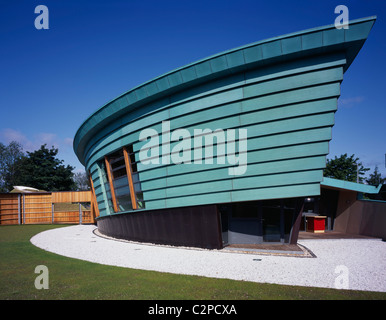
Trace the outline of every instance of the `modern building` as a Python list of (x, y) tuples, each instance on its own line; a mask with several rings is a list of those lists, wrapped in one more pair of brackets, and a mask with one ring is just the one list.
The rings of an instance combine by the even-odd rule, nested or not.
[[(218, 54), (169, 72), (132, 89), (106, 104), (85, 120), (75, 135), (74, 149), (80, 161), (90, 174), (95, 199), (99, 212), (97, 223), (100, 232), (108, 236), (137, 241), (208, 248), (220, 248), (227, 244), (272, 242), (283, 243), (296, 243), (307, 199), (324, 198), (332, 188), (323, 178), (335, 114), (343, 76), (364, 44), (376, 18), (370, 17), (349, 22), (349, 29), (326, 26), (264, 40)], [(335, 212), (330, 211), (328, 227), (333, 224)]]

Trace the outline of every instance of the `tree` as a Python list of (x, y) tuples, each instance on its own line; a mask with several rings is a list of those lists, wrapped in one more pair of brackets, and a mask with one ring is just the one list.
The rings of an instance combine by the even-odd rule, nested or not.
[(22, 150), (22, 146), (16, 141), (11, 141), (8, 146), (3, 145), (5, 144), (0, 143), (0, 192), (9, 192), (13, 187), (16, 183), (18, 168), (20, 160), (24, 155)]
[(381, 174), (378, 170), (378, 166), (375, 166), (374, 172), (371, 174), (370, 175), (368, 179), (366, 179), (366, 182), (371, 185), (377, 186), (380, 184), (385, 184), (386, 182), (386, 177), (384, 178), (382, 178)]
[(326, 167), (323, 175), (326, 177), (338, 179), (347, 181), (363, 183), (364, 179), (365, 172), (371, 169), (369, 168), (365, 168), (359, 160), (359, 158), (355, 158), (355, 155), (353, 154), (349, 157), (347, 156), (347, 152), (339, 157), (335, 157), (334, 159), (327, 159)]
[(77, 187), (77, 191), (85, 191), (90, 190), (90, 183), (87, 175), (86, 172), (77, 172), (76, 174), (75, 172), (73, 179)]
[(76, 189), (76, 185), (73, 179), (73, 173), (74, 167), (68, 165), (66, 166), (62, 164), (65, 161), (55, 158), (59, 150), (55, 148), (47, 149), (45, 143), (40, 149), (32, 152), (27, 152), (27, 156), (22, 157), (19, 161), (17, 180), (18, 185), (28, 186), (42, 190), (51, 191), (72, 191)]

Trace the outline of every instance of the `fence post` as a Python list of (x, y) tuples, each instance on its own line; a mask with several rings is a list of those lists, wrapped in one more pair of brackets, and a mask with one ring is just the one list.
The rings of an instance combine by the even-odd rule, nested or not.
[(54, 203), (52, 203), (52, 224), (54, 224)]
[(81, 203), (79, 203), (79, 224), (82, 224), (82, 214), (81, 207)]
[(23, 205), (22, 205), (23, 219), (22, 224), (25, 224), (25, 194), (21, 195), (23, 196)]
[(20, 211), (21, 207), (21, 194), (18, 194), (18, 223), (20, 226), (21, 222), (21, 209)]

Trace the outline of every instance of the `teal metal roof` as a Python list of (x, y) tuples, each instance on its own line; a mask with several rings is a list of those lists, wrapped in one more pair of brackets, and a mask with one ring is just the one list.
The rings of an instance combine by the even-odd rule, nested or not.
[(349, 29), (336, 29), (334, 25), (325, 26), (285, 35), (253, 43), (211, 56), (167, 73), (132, 89), (106, 104), (99, 109), (83, 122), (76, 134), (74, 140), (74, 149), (81, 163), (85, 165), (85, 151), (89, 142), (100, 130), (113, 121), (119, 121), (120, 117), (130, 111), (141, 107), (151, 102), (208, 81), (212, 79), (237, 73), (250, 69), (314, 55), (340, 52), (345, 54), (346, 64), (342, 67), (345, 72), (363, 45), (377, 17), (373, 16), (366, 18), (355, 20), (349, 22)]
[(382, 186), (382, 184), (381, 184), (377, 187), (371, 185), (367, 185), (353, 182), (346, 181), (330, 178), (324, 177), (322, 182), (321, 183), (322, 186), (330, 187), (340, 189), (354, 191), (365, 193), (376, 194), (378, 194)]
[[(93, 182), (100, 215), (115, 214), (109, 199), (111, 194), (102, 163), (104, 158), (128, 145), (132, 147), (142, 199), (146, 202), (146, 210), (213, 204), (320, 195), (321, 185), (335, 118), (343, 75), (364, 43), (376, 18), (372, 17), (350, 22), (350, 29), (337, 29), (333, 26), (312, 29), (266, 40), (224, 52), (172, 71), (131, 90), (101, 108), (85, 121), (76, 134), (74, 142), (75, 153), (90, 173)], [(182, 147), (179, 129), (183, 129), (188, 147)], [(150, 136), (144, 137), (144, 129), (150, 129), (153, 140), (149, 141)], [(155, 161), (141, 161), (150, 155)], [(336, 187), (340, 183), (329, 182)], [(180, 162), (181, 150), (184, 160)], [(213, 132), (218, 129), (218, 138)], [(202, 132), (196, 138), (196, 132)]]

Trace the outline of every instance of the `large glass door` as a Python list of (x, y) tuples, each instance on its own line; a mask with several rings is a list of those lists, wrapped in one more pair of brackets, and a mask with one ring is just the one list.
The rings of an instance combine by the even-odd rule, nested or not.
[(296, 199), (276, 199), (274, 200), (268, 200), (220, 205), (219, 210), (221, 220), (222, 234), (224, 245), (229, 244), (250, 244), (273, 243), (289, 243), (291, 231), (294, 223)]
[(263, 240), (265, 242), (281, 242), (281, 207), (279, 201), (264, 201), (262, 208), (262, 218)]

